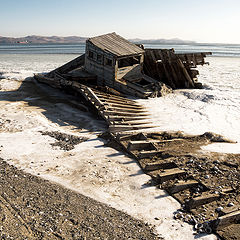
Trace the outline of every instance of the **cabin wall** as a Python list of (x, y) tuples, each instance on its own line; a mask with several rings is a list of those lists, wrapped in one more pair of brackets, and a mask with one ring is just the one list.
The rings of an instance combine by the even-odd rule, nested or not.
[(128, 79), (132, 79), (137, 78), (141, 75), (143, 68), (144, 55), (141, 55), (140, 58), (140, 62), (139, 64), (135, 64), (131, 66), (121, 67), (123, 68), (117, 68), (116, 70), (116, 74), (115, 79), (118, 80), (122, 79), (123, 78)]
[(130, 78), (134, 78), (136, 75), (136, 77), (140, 75), (141, 75), (141, 66), (140, 64), (136, 64), (136, 65), (125, 67), (117, 69), (116, 78), (118, 80), (122, 79), (123, 78), (127, 79)]
[(107, 53), (96, 47), (92, 44), (88, 42), (86, 44), (85, 65), (85, 69), (89, 72), (93, 74), (97, 75), (97, 81), (98, 85), (113, 87), (115, 79), (115, 61), (114, 57), (110, 54)]

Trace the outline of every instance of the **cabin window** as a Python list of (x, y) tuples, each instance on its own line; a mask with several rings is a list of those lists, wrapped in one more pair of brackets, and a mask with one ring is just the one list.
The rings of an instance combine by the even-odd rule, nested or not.
[(118, 62), (118, 67), (121, 68), (135, 65), (136, 64), (140, 64), (140, 62), (141, 56), (132, 56), (134, 57), (130, 57), (119, 59)]
[(111, 59), (107, 58), (106, 59), (106, 65), (108, 66), (112, 66), (113, 62)]
[(97, 54), (97, 62), (102, 63), (103, 55), (99, 54)]
[(91, 51), (89, 51), (88, 56), (89, 58), (93, 59), (94, 53)]

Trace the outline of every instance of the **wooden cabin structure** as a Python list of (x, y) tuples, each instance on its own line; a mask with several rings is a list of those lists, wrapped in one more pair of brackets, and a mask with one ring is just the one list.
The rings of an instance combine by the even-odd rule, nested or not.
[(97, 76), (97, 84), (100, 86), (107, 86), (115, 89), (121, 92), (144, 98), (154, 96), (159, 96), (163, 95), (162, 88), (171, 91), (171, 89), (165, 86), (149, 76), (143, 74), (144, 50), (136, 45), (123, 38), (115, 33), (112, 33), (90, 38), (86, 41), (85, 62), (85, 70)]

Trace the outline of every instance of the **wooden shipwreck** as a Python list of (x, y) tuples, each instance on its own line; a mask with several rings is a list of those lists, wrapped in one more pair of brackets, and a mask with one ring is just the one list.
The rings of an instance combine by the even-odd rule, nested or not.
[(143, 45), (139, 46), (131, 42), (114, 33), (107, 34), (91, 38), (86, 41), (86, 50), (84, 54), (45, 75), (37, 74), (35, 78), (54, 87), (61, 88), (65, 88), (70, 87), (73, 81), (89, 86), (96, 87), (103, 87), (114, 90), (124, 94), (144, 98), (163, 96), (169, 93), (174, 89), (179, 88), (198, 88), (202, 86), (197, 81), (198, 71), (195, 69), (197, 65), (201, 65), (205, 64), (204, 58), (211, 53), (202, 53), (176, 54), (173, 49), (144, 49)]

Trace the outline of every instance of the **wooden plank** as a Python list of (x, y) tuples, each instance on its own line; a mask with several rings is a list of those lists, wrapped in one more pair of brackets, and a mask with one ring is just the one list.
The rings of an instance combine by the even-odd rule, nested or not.
[(151, 143), (153, 142), (145, 141), (130, 141), (128, 144), (127, 148), (129, 151), (142, 150), (157, 150), (155, 146)]
[(240, 210), (240, 206), (233, 206), (231, 207), (226, 207), (220, 210), (219, 214), (224, 215), (226, 215), (236, 211)]
[(124, 112), (129, 112), (138, 114), (139, 113), (146, 113), (146, 110), (140, 109), (134, 109), (130, 107), (124, 107), (126, 108), (119, 107), (109, 106), (105, 105), (106, 109), (108, 109), (112, 111), (114, 111), (112, 110), (119, 112), (117, 111)]
[(238, 211), (236, 211), (220, 217), (214, 222), (213, 227), (214, 225), (214, 230), (220, 230), (232, 224), (236, 223), (240, 221), (240, 210)]
[(160, 183), (162, 183), (166, 181), (174, 179), (178, 177), (186, 174), (186, 172), (185, 171), (178, 168), (173, 168), (169, 169), (159, 170), (152, 171), (148, 173), (154, 180)]
[(108, 99), (113, 99), (123, 101), (127, 101), (135, 104), (136, 102), (130, 99), (119, 96), (106, 93), (102, 92), (101, 92), (94, 90), (95, 94), (100, 97)]
[[(109, 116), (113, 116), (111, 115), (116, 116), (136, 116), (136, 113), (127, 112), (113, 111), (107, 110), (103, 112), (105, 113), (104, 114)], [(137, 113), (137, 116), (148, 116), (148, 114), (142, 113)]]
[(113, 103), (105, 102), (103, 103), (107, 106), (113, 107), (128, 108), (140, 110), (144, 110), (145, 108), (139, 105), (128, 104), (120, 103)]
[(188, 83), (184, 85), (188, 88), (191, 87), (194, 87), (194, 85), (193, 81), (189, 75), (185, 67), (180, 59), (177, 59), (178, 66), (181, 68), (184, 75), (186, 79), (186, 83)]
[(101, 101), (89, 87), (82, 87), (82, 91), (84, 95), (85, 93), (85, 97), (89, 100), (89, 99), (99, 106), (104, 107), (104, 105)]
[(215, 201), (220, 198), (220, 194), (208, 193), (203, 193), (201, 196), (193, 198), (188, 201), (185, 202), (186, 208), (190, 210), (190, 209), (195, 208), (202, 205)]
[(126, 99), (125, 100), (116, 98), (114, 97), (102, 96), (98, 94), (97, 93), (98, 98), (104, 101), (108, 102), (124, 104), (128, 104), (136, 106), (140, 106), (137, 104), (136, 103), (136, 102)]
[(182, 180), (180, 181), (173, 186), (167, 189), (167, 191), (171, 194), (177, 193), (183, 190), (190, 188), (199, 184), (197, 181), (193, 180), (189, 180), (183, 181)]
[(138, 130), (150, 128), (153, 128), (153, 126), (141, 125), (128, 126), (124, 125), (110, 125), (109, 127), (109, 131), (112, 132), (118, 132), (125, 131), (134, 130)]
[(149, 119), (148, 117), (144, 116), (130, 116), (116, 115), (118, 116), (111, 115), (106, 116), (108, 117), (109, 121), (126, 121), (133, 120), (131, 121), (140, 120), (144, 120)]
[(159, 53), (161, 57), (162, 63), (164, 70), (168, 83), (169, 86), (173, 88), (175, 88), (175, 84), (173, 83), (172, 78), (169, 73), (167, 66), (167, 59), (165, 59), (165, 57), (163, 53), (164, 52), (159, 52)]
[(138, 158), (141, 159), (146, 158), (150, 158), (158, 155), (159, 154), (163, 153), (164, 151), (165, 150), (162, 150), (158, 151), (143, 151), (138, 154)]
[(150, 162), (144, 163), (144, 162), (141, 164), (142, 168), (146, 171), (151, 171), (170, 168), (175, 168), (178, 166), (175, 163), (170, 160), (171, 158), (168, 160), (158, 160), (154, 162)]
[(120, 132), (116, 134), (116, 137), (118, 141), (124, 141), (129, 140), (134, 137), (134, 138), (145, 139), (147, 138), (145, 134), (143, 133), (132, 133)]
[(139, 108), (138, 107), (142, 108), (140, 107), (144, 108), (136, 103), (127, 101), (124, 101), (109, 99), (101, 97), (98, 96), (99, 99), (106, 104), (115, 104), (120, 105), (118, 104), (122, 105), (124, 104), (126, 106), (135, 107)]
[(121, 120), (123, 121), (112, 121), (112, 125), (141, 125), (152, 124), (152, 122), (144, 120), (139, 120), (129, 121), (125, 121)]
[(215, 201), (221, 197), (223, 195), (232, 191), (234, 190), (231, 188), (228, 189), (223, 189), (221, 193), (210, 193), (206, 192), (201, 195), (201, 196), (193, 198), (187, 201), (186, 202), (186, 206), (189, 210), (190, 209), (209, 203)]
[(66, 73), (77, 68), (78, 67), (83, 66), (85, 61), (85, 54), (84, 54), (80, 56), (67, 63), (52, 71), (47, 74), (48, 76), (49, 77), (53, 77), (56, 72), (57, 72), (61, 74)]

